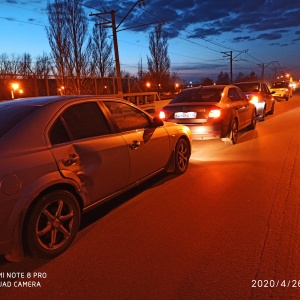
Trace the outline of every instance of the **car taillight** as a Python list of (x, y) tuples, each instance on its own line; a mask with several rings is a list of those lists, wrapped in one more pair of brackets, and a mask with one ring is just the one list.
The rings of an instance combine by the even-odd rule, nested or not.
[(251, 103), (255, 105), (256, 104), (259, 102), (259, 98), (257, 96), (253, 96), (250, 100)]
[(221, 110), (219, 109), (215, 110), (211, 110), (209, 113), (209, 117), (212, 118), (217, 118), (221, 116)]
[(159, 116), (160, 119), (164, 120), (166, 117), (166, 116), (164, 111), (160, 111)]

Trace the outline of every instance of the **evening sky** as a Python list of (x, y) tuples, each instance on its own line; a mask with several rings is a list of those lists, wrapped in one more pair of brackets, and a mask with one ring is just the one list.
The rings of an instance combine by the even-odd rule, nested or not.
[[(171, 71), (177, 73), (183, 79), (187, 81), (196, 81), (206, 77), (215, 78), (221, 71), (230, 73), (229, 56), (232, 50), (234, 78), (240, 71), (246, 75), (253, 71), (260, 76), (263, 64), (265, 68), (265, 77), (270, 80), (281, 73), (290, 72), (295, 79), (300, 79), (300, 0), (254, 0), (250, 1), (230, 0), (147, 0), (135, 6), (118, 28), (118, 40), (121, 69), (135, 76), (138, 69), (138, 63), (142, 62), (143, 68), (147, 70), (147, 56), (150, 56), (149, 49), (149, 32), (159, 24), (168, 35), (169, 44), (168, 48), (171, 61)], [(45, 28), (48, 24), (46, 8), (47, 1), (29, 0), (0, 0), (0, 40), (0, 53), (20, 55), (28, 52), (34, 58), (43, 54), (50, 54), (51, 50), (48, 41)], [(89, 19), (91, 27), (102, 20), (88, 15), (115, 10), (117, 26), (137, 1), (87, 0), (82, 3)], [(109, 13), (104, 16), (110, 19)]]

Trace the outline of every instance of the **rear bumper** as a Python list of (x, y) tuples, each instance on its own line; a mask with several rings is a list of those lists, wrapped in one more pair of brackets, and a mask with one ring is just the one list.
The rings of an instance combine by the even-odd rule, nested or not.
[(274, 98), (287, 98), (290, 96), (287, 94), (274, 94), (274, 96), (273, 94)]
[(215, 126), (196, 125), (186, 124), (189, 128), (191, 132), (192, 138), (192, 140), (199, 140), (218, 139), (227, 137), (228, 133), (228, 126), (215, 125)]

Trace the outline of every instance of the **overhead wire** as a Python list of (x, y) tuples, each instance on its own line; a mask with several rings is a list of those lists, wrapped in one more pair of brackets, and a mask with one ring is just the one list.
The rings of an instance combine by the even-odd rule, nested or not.
[[(163, 19), (162, 17), (151, 11), (142, 7), (140, 8), (148, 14), (160, 20), (164, 20), (168, 24), (178, 29), (182, 32), (192, 35), (194, 33), (175, 24), (168, 20)], [(206, 45), (203, 45), (195, 41), (178, 35), (177, 38), (184, 41), (206, 49), (218, 53), (222, 53), (222, 52)], [(5, 20), (29, 24), (44, 27), (48, 25), (38, 24), (34, 22), (18, 20), (18, 19), (4, 17), (0, 17), (0, 18)], [(234, 49), (228, 47), (206, 39), (199, 37), (197, 37), (205, 42), (221, 48), (233, 51), (241, 51)], [(170, 53), (170, 54), (188, 58), (193, 59), (197, 59), (201, 60), (201, 58), (191, 57), (193, 56), (184, 55), (176, 53)], [(94, 7), (83, 4), (80, 0), (80, 5), (86, 8), (95, 10), (100, 11)], [(31, 4), (32, 7), (38, 9), (38, 13), (43, 14), (47, 14), (42, 11), (40, 7)], [(33, 10), (28, 8), (22, 7), (12, 4), (4, 4), (7, 5), (28, 10)], [(262, 62), (248, 53), (247, 55), (258, 62), (262, 63)], [(105, 5), (102, 0), (100, 4), (104, 11), (106, 11)], [(145, 46), (132, 43), (131, 44), (141, 47), (147, 47)], [(124, 5), (132, 2), (123, 1)], [(129, 42), (122, 41), (121, 42), (127, 43)], [(250, 63), (256, 64), (255, 63), (248, 61)]]

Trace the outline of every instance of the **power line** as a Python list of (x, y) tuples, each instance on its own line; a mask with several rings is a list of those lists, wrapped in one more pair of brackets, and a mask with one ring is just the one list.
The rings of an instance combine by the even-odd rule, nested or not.
[(3, 19), (7, 21), (14, 22), (24, 23), (28, 24), (33, 25), (44, 27), (48, 25), (45, 25), (39, 24), (32, 22), (19, 20), (17, 19), (6, 17), (0, 17), (0, 19)]

